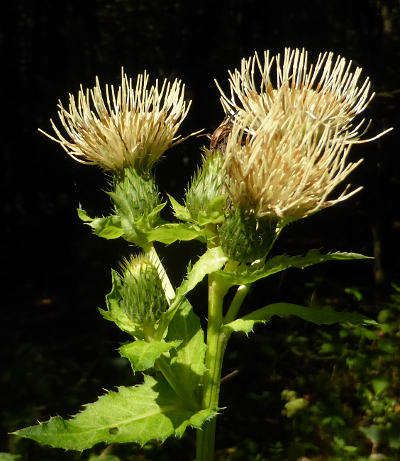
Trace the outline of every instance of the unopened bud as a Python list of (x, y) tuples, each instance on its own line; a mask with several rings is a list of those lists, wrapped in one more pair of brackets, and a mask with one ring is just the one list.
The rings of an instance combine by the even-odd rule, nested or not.
[(241, 262), (252, 262), (258, 259), (265, 257), (272, 246), (275, 240), (277, 233), (276, 221), (266, 218), (257, 218), (254, 213), (250, 213), (237, 209), (229, 215), (219, 229), (220, 243), (226, 255), (231, 259)]
[(188, 189), (185, 195), (185, 204), (193, 219), (197, 220), (200, 212), (207, 214), (209, 207), (212, 201), (223, 194), (222, 190), (224, 181), (221, 173), (223, 162), (223, 158), (220, 152), (216, 151), (213, 152), (206, 150), (202, 166), (194, 176)]
[(142, 247), (144, 242), (140, 240), (140, 234), (160, 224), (161, 220), (159, 215), (162, 205), (160, 195), (156, 184), (154, 178), (150, 172), (140, 174), (132, 168), (125, 168), (122, 172), (114, 177), (113, 191), (109, 193), (114, 203), (115, 213), (121, 217), (121, 222), (125, 233), (124, 237), (128, 240)]
[(123, 263), (122, 284), (122, 294), (121, 307), (129, 319), (141, 327), (145, 336), (151, 336), (163, 312), (167, 310), (168, 304), (157, 269), (146, 255), (133, 257)]

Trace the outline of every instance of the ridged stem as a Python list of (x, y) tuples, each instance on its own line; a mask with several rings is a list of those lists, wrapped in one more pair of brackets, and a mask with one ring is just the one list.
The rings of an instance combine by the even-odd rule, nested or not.
[[(208, 280), (209, 299), (207, 337), (207, 347), (205, 363), (207, 370), (205, 377), (203, 390), (202, 407), (205, 409), (211, 409), (217, 411), (219, 398), (222, 364), (226, 345), (229, 338), (229, 333), (223, 329), (223, 300), (226, 290), (211, 273)], [(216, 422), (216, 416), (205, 424), (202, 429), (197, 430), (196, 451), (196, 461), (212, 461), (214, 457)]]

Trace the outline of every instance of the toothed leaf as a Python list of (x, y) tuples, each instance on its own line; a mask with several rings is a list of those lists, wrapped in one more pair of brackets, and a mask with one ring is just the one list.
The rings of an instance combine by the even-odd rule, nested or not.
[(122, 296), (121, 292), (122, 288), (120, 277), (116, 271), (112, 270), (112, 288), (111, 292), (106, 295), (106, 300), (107, 310), (99, 309), (100, 312), (105, 319), (113, 322), (123, 331), (135, 336), (140, 326), (136, 324), (131, 320), (127, 316), (120, 306), (120, 301)]
[(168, 195), (169, 198), (175, 215), (178, 219), (185, 221), (186, 221), (190, 220), (191, 216), (189, 210), (184, 206), (178, 203), (172, 196)]
[(205, 371), (205, 367), (204, 363), (206, 348), (203, 329), (201, 327), (200, 320), (193, 310), (189, 302), (185, 301), (184, 304), (176, 313), (168, 328), (168, 334), (166, 339), (171, 343), (175, 343), (181, 340), (181, 344), (176, 348), (170, 350), (171, 362), (171, 370), (176, 378), (177, 386), (191, 399), (198, 397), (200, 381)]
[(148, 231), (147, 236), (149, 242), (156, 241), (161, 242), (165, 244), (171, 244), (177, 241), (188, 241), (196, 239), (205, 240), (203, 236), (203, 231), (199, 228), (193, 224), (183, 223), (168, 223), (157, 227)]
[(109, 392), (101, 397), (95, 402), (87, 405), (84, 410), (67, 421), (58, 416), (36, 426), (29, 427), (16, 431), (16, 435), (34, 440), (40, 443), (64, 449), (81, 451), (90, 448), (101, 441), (107, 444), (134, 442), (143, 445), (154, 440), (162, 442), (170, 436), (181, 437), (188, 426), (199, 428), (207, 420), (215, 416), (211, 410), (187, 409), (163, 378), (158, 380), (149, 376), (145, 376), (144, 384), (138, 386), (130, 387), (120, 387), (117, 392)]
[(225, 325), (225, 328), (232, 332), (243, 332), (247, 334), (252, 331), (256, 323), (267, 323), (273, 316), (277, 316), (283, 318), (291, 316), (295, 316), (312, 323), (319, 325), (329, 325), (337, 323), (351, 323), (355, 325), (370, 324), (375, 324), (375, 322), (360, 314), (356, 313), (340, 312), (336, 311), (330, 307), (314, 308), (316, 307), (309, 307), (287, 303), (276, 303), (264, 307), (231, 322)]
[(255, 263), (250, 266), (246, 265), (241, 265), (233, 272), (219, 272), (220, 277), (232, 286), (250, 284), (258, 280), (279, 272), (283, 271), (289, 268), (299, 268), (303, 269), (309, 266), (332, 260), (342, 260), (371, 259), (368, 257), (360, 254), (354, 253), (338, 252), (323, 254), (318, 250), (314, 249), (309, 251), (304, 255), (290, 256), (284, 255), (276, 256), (264, 262)]
[(100, 237), (107, 239), (115, 239), (121, 237), (124, 233), (121, 223), (121, 218), (116, 215), (112, 215), (105, 217), (94, 218), (90, 218), (85, 210), (81, 209), (76, 210), (80, 219), (92, 228), (93, 232)]
[(174, 348), (178, 347), (181, 342), (179, 340), (170, 342), (158, 341), (147, 342), (142, 340), (137, 340), (132, 343), (127, 344), (119, 348), (120, 355), (126, 358), (130, 361), (134, 371), (143, 371), (153, 367), (156, 360), (163, 354)]

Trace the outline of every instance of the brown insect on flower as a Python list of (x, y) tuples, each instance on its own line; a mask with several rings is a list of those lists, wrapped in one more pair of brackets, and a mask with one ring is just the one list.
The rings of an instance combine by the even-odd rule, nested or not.
[(227, 143), (227, 139), (232, 130), (234, 122), (234, 118), (237, 112), (237, 111), (232, 114), (224, 119), (222, 123), (218, 126), (210, 137), (210, 150), (219, 150), (223, 153), (225, 153)]

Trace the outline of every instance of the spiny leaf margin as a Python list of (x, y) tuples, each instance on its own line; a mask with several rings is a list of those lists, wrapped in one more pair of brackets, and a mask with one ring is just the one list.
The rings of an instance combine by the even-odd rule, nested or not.
[(215, 416), (215, 412), (211, 410), (189, 410), (185, 408), (182, 402), (162, 378), (157, 379), (145, 375), (143, 384), (132, 387), (119, 387), (117, 392), (112, 391), (100, 397), (96, 402), (86, 405), (85, 409), (69, 420), (65, 420), (59, 416), (53, 417), (48, 421), (16, 431), (15, 435), (33, 440), (57, 448), (81, 451), (90, 448), (98, 443), (103, 442), (108, 444), (117, 443), (136, 443), (143, 445), (154, 440), (162, 442), (171, 436), (181, 437), (188, 426), (200, 428), (204, 422)]
[(288, 303), (274, 303), (254, 311), (251, 313), (233, 321), (223, 327), (230, 332), (242, 332), (249, 334), (253, 329), (255, 324), (260, 323), (266, 323), (274, 316), (285, 318), (291, 316), (295, 316), (312, 323), (319, 325), (331, 325), (337, 323), (351, 323), (355, 325), (371, 325), (377, 323), (372, 320), (359, 313), (342, 312), (336, 311), (329, 306), (321, 307), (310, 307)]
[(294, 256), (286, 255), (281, 255), (273, 257), (265, 262), (263, 261), (250, 265), (240, 265), (234, 272), (222, 271), (218, 271), (218, 276), (226, 283), (232, 286), (237, 285), (244, 285), (253, 283), (258, 280), (285, 270), (289, 268), (298, 268), (303, 269), (309, 266), (333, 260), (343, 260), (370, 259), (370, 257), (355, 253), (339, 252), (335, 252), (324, 254), (316, 249), (307, 251), (306, 255), (298, 255)]

